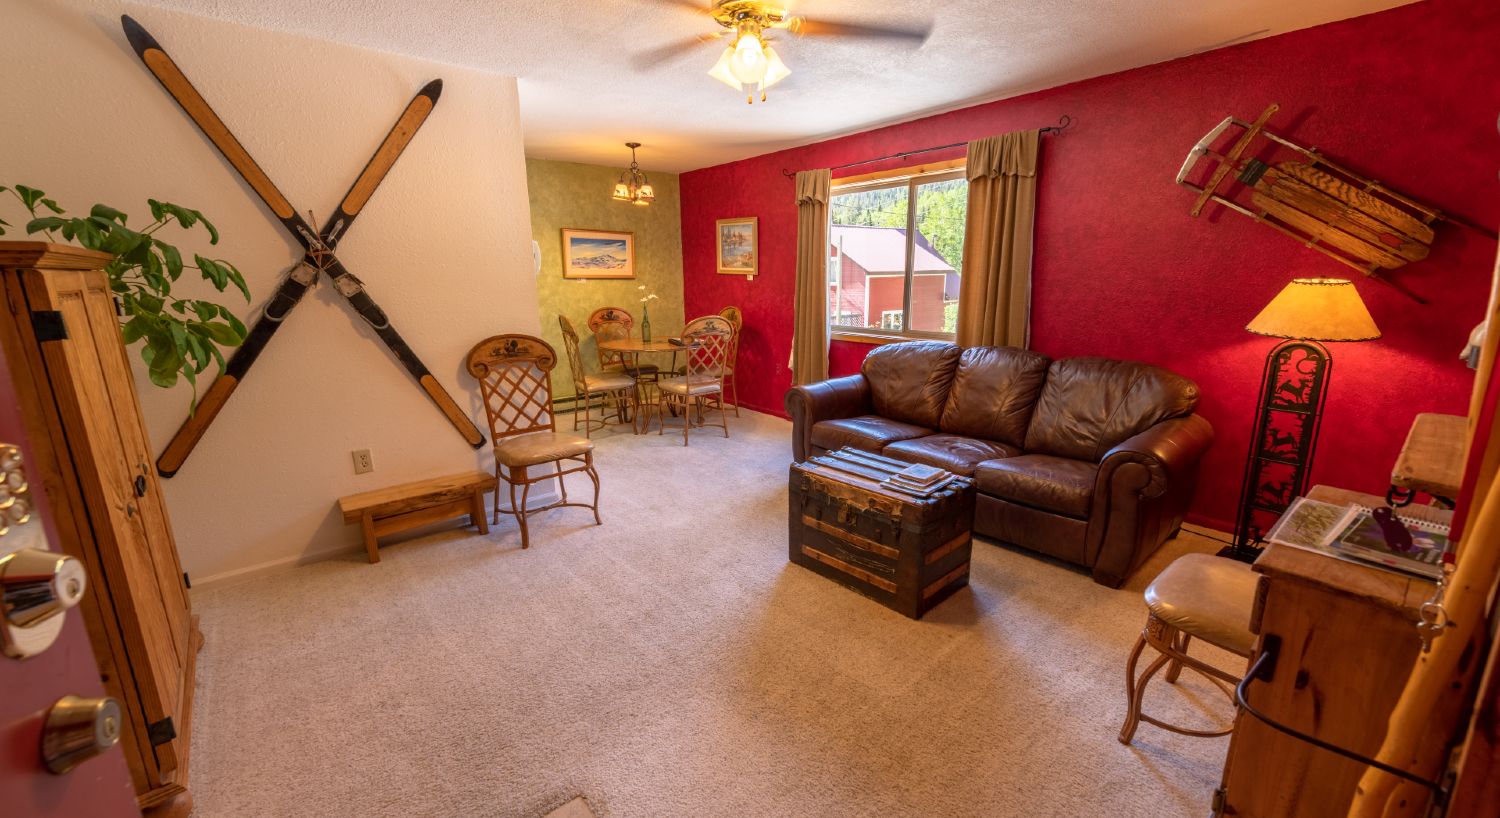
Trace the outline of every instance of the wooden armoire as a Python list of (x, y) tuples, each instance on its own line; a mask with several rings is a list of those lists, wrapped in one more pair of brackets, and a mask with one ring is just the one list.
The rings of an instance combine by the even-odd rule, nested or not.
[(115, 300), (103, 269), (111, 256), (74, 247), (38, 242), (0, 242), (0, 301), (4, 310), (0, 340), (21, 392), (24, 419), (38, 452), (31, 474), (42, 483), (56, 518), (63, 549), (87, 566), (89, 584), (81, 608), (106, 691), (119, 701), (126, 718), (121, 738), (140, 806), (156, 815), (186, 814), (191, 805), (187, 790), (188, 742), (196, 653), (202, 642), (189, 600), (121, 333)]

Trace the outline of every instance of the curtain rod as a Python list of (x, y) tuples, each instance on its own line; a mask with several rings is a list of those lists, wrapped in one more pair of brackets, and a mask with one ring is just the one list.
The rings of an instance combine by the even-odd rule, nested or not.
[[(911, 150), (871, 159), (863, 160), (832, 166), (830, 170), (842, 169), (867, 164), (908, 157), (914, 155), (965, 146), (968, 142), (960, 142), (947, 145)], [(1040, 134), (1063, 132), (1073, 124), (1073, 119), (1067, 114), (1061, 116), (1057, 125), (1038, 128)], [(782, 174), (789, 178), (795, 178), (796, 174), (783, 168)]]

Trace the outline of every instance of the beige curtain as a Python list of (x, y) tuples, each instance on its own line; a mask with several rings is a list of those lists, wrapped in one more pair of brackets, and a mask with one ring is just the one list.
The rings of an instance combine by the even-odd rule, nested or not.
[(830, 169), (800, 171), (796, 176), (796, 201), (798, 208), (797, 270), (795, 295), (794, 330), (791, 368), (794, 386), (827, 379), (827, 330), (826, 311), (829, 246), (827, 237), (831, 176)]
[(968, 208), (958, 312), (957, 341), (962, 346), (995, 345), (1025, 347), (1028, 341), (1030, 290), (1036, 187), (1036, 169), (1040, 134), (1037, 129), (990, 137), (969, 143), (966, 174), (969, 181)]

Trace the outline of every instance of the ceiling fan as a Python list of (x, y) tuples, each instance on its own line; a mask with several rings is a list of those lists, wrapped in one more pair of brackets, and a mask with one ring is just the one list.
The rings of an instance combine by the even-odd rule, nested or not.
[(747, 95), (747, 103), (753, 103), (755, 90), (759, 91), (761, 101), (766, 101), (766, 90), (792, 73), (771, 45), (771, 32), (782, 30), (801, 36), (832, 36), (892, 39), (921, 44), (930, 35), (931, 25), (911, 26), (891, 26), (860, 22), (840, 22), (810, 19), (789, 12), (785, 7), (763, 0), (715, 0), (707, 7), (691, 0), (667, 0), (675, 5), (709, 17), (725, 30), (672, 43), (637, 55), (633, 60), (637, 68), (645, 69), (688, 52), (703, 43), (729, 38), (729, 43), (708, 74)]

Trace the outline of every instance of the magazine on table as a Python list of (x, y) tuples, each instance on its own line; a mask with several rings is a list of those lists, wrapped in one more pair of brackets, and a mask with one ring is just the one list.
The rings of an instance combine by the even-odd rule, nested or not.
[(1395, 514), (1395, 518), (1405, 527), (1412, 540), (1412, 550), (1404, 551), (1391, 547), (1381, 526), (1369, 508), (1357, 505), (1337, 505), (1299, 497), (1266, 536), (1268, 541), (1316, 552), (1341, 559), (1369, 564), (1433, 580), (1440, 579), (1442, 572), (1442, 555), (1448, 545), (1450, 528), (1445, 525)]

